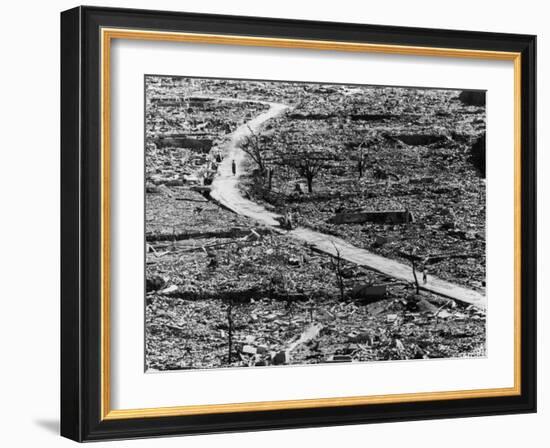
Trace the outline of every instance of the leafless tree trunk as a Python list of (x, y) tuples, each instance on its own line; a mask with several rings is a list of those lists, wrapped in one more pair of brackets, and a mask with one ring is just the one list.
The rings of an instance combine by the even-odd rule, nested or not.
[(265, 146), (262, 142), (260, 135), (254, 132), (250, 126), (248, 126), (250, 134), (244, 137), (239, 146), (257, 165), (263, 180), (265, 177), (266, 171), (266, 167), (264, 157)]
[(306, 179), (308, 189), (308, 193), (312, 194), (313, 190), (313, 182), (314, 178), (318, 175), (321, 170), (323, 166), (323, 161), (312, 158), (304, 158), (295, 164), (296, 169), (299, 174)]
[(228, 364), (231, 364), (232, 360), (232, 356), (233, 328), (233, 303), (230, 299), (227, 304), (227, 313), (228, 335)]
[(334, 160), (334, 155), (332, 154), (324, 148), (310, 145), (293, 147), (291, 142), (288, 145), (292, 150), (289, 155), (282, 158), (280, 162), (284, 165), (288, 166), (294, 169), (298, 175), (306, 180), (309, 194), (313, 192), (313, 182), (322, 169), (326, 168), (328, 161)]
[(313, 191), (313, 184), (312, 186), (313, 180), (313, 175), (309, 174), (307, 174), (306, 177), (308, 189), (308, 193), (310, 193), (310, 195)]
[(366, 142), (362, 142), (359, 147), (359, 153), (357, 161), (357, 165), (359, 178), (362, 178), (367, 164), (367, 156), (368, 154), (364, 147), (365, 143)]
[(344, 302), (345, 291), (344, 280), (342, 266), (342, 260), (340, 251), (334, 242), (332, 242), (336, 252), (336, 256), (331, 257), (331, 263), (336, 275), (337, 285), (340, 292), (340, 300)]
[(290, 333), (292, 328), (293, 306), (293, 302), (289, 299), (288, 292), (287, 295), (287, 299), (286, 303), (288, 320), (288, 332)]
[(315, 303), (312, 297), (310, 297), (308, 301), (308, 310), (310, 323), (313, 323), (314, 319)]
[(416, 290), (416, 294), (419, 294), (420, 292), (419, 284), (416, 272), (416, 265), (414, 257), (411, 254), (410, 260), (411, 258), (412, 269), (415, 285)]
[(271, 190), (272, 188), (273, 169), (274, 168), (269, 168), (268, 171), (268, 189)]

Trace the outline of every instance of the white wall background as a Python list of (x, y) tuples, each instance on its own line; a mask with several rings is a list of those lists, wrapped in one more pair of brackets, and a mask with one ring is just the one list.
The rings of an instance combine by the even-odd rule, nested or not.
[[(58, 436), (59, 392), (59, 50), (59, 12), (79, 4), (71, 1), (58, 0), (49, 2), (28, 1), (4, 2), (2, 9), (0, 91), (0, 205), (0, 382), (0, 440), (3, 446), (69, 446), (70, 442)], [(546, 197), (550, 182), (543, 174), (550, 166), (550, 158), (544, 152), (545, 123), (550, 119), (548, 95), (545, 78), (550, 57), (545, 37), (550, 36), (549, 14), (543, 1), (473, 1), (447, 2), (423, 0), (366, 3), (350, 0), (332, 2), (284, 0), (265, 2), (250, 0), (202, 0), (112, 1), (86, 2), (96, 5), (319, 20), (538, 34), (538, 39), (539, 257), (539, 409), (538, 415), (493, 417), (267, 432), (117, 442), (108, 446), (163, 447), (185, 445), (191, 447), (256, 447), (314, 445), (321, 447), (342, 445), (456, 447), (491, 445), (503, 448), (521, 445), (543, 447), (550, 437), (550, 397), (545, 378), (550, 357), (543, 347), (550, 342), (550, 334), (541, 324), (550, 318), (549, 309), (542, 304), (550, 284), (543, 277), (550, 277), (546, 254), (550, 249), (550, 237), (543, 230), (549, 221), (550, 206)]]

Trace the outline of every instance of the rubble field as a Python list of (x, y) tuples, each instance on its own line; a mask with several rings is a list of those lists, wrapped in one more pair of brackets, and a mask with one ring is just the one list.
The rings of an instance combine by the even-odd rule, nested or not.
[[(485, 291), (485, 178), (472, 161), (471, 147), (485, 131), (485, 110), (481, 107), (464, 105), (458, 98), (460, 91), (383, 88), (358, 88), (357, 99), (353, 101), (341, 94), (321, 95), (310, 101), (302, 101), (286, 114), (272, 121), (265, 135), (266, 158), (274, 165), (271, 189), (266, 188), (266, 182), (254, 175), (242, 180), (242, 188), (257, 201), (280, 213), (290, 210), (297, 224), (343, 238), (355, 245), (387, 257), (407, 261), (412, 250), (419, 262), (426, 266), (428, 273), (481, 291)], [(406, 224), (384, 224), (369, 222), (341, 225), (329, 222), (337, 213), (408, 210), (414, 218)], [(286, 160), (302, 147), (314, 147), (315, 151), (305, 152), (304, 157), (325, 153), (322, 166), (313, 180), (313, 192), (308, 192), (305, 180)], [(360, 155), (363, 161), (363, 174), (359, 176), (357, 166)]]
[[(288, 238), (283, 233), (225, 209), (209, 197), (209, 188), (233, 130), (268, 109), (267, 101), (287, 104), (290, 108), (281, 116), (269, 121), (258, 136), (271, 177), (270, 185), (253, 160), (247, 161), (246, 174), (240, 178), (241, 194), (282, 215), (290, 211), (296, 224), (337, 236), (359, 247), (408, 263), (415, 259), (421, 276), (423, 267), (429, 274), (481, 291), (485, 291), (485, 179), (471, 149), (485, 132), (485, 108), (462, 103), (459, 91), (221, 80), (150, 76), (146, 78), (146, 149), (145, 204), (146, 236), (145, 359), (147, 370), (169, 370), (350, 362), (474, 357), (485, 356), (485, 312), (472, 306), (417, 290), (413, 285), (313, 250)], [(316, 158), (321, 152), (318, 171), (312, 180), (311, 191), (296, 165), (297, 158)], [(368, 222), (373, 212), (405, 211), (405, 222)], [(362, 160), (360, 177), (357, 160)]]
[[(277, 234), (256, 235), (247, 228), (248, 235), (238, 238), (186, 239), (158, 246), (147, 259), (148, 292), (146, 298), (146, 360), (148, 369), (161, 370), (239, 366), (260, 366), (330, 362), (348, 362), (401, 359), (444, 358), (483, 355), (485, 314), (475, 308), (424, 293), (416, 295), (413, 287), (348, 263), (343, 263), (345, 291), (353, 291), (358, 285), (387, 284), (383, 299), (371, 302), (348, 296), (341, 300), (331, 257), (313, 252)], [(315, 336), (308, 340), (308, 332), (313, 332)]]

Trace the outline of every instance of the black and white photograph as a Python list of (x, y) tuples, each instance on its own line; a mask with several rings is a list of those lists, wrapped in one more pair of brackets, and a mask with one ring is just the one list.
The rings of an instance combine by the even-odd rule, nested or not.
[(176, 448), (334, 448), (341, 445), (414, 448), (543, 447), (550, 428), (550, 390), (548, 386), (550, 306), (543, 306), (550, 293), (550, 232), (539, 231), (550, 226), (550, 151), (543, 151), (550, 113), (550, 90), (540, 86), (550, 73), (550, 25), (544, 1), (488, 2), (464, 0), (448, 9), (435, 0), (379, 2), (323, 2), (224, 0), (93, 0), (84, 5), (68, 0), (34, 1), (3, 4), (2, 137), (1, 165), (2, 217), (2, 416), (1, 447), (69, 448), (88, 441), (98, 448), (137, 447)]
[(486, 355), (485, 244), (486, 207), (485, 160), (486, 105), (485, 91), (220, 79), (146, 75), (145, 86), (146, 371), (456, 358), (481, 357)]

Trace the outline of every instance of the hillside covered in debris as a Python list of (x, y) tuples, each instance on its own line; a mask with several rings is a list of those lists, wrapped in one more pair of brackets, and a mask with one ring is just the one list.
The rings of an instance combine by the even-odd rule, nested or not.
[[(483, 92), (184, 78), (146, 77), (146, 366), (154, 370), (415, 359), (472, 357), (485, 355), (485, 309), (423, 290), (433, 276), (485, 293), (485, 200), (484, 155), (485, 112)], [(275, 103), (286, 105), (286, 110), (237, 142), (245, 157), (233, 171), (241, 196), (286, 219), (279, 227), (266, 225), (223, 207), (209, 195), (228, 156), (233, 134)], [(312, 229), (343, 240), (359, 248), (408, 265), (417, 282), (405, 281), (326, 253), (288, 237), (285, 226)]]

